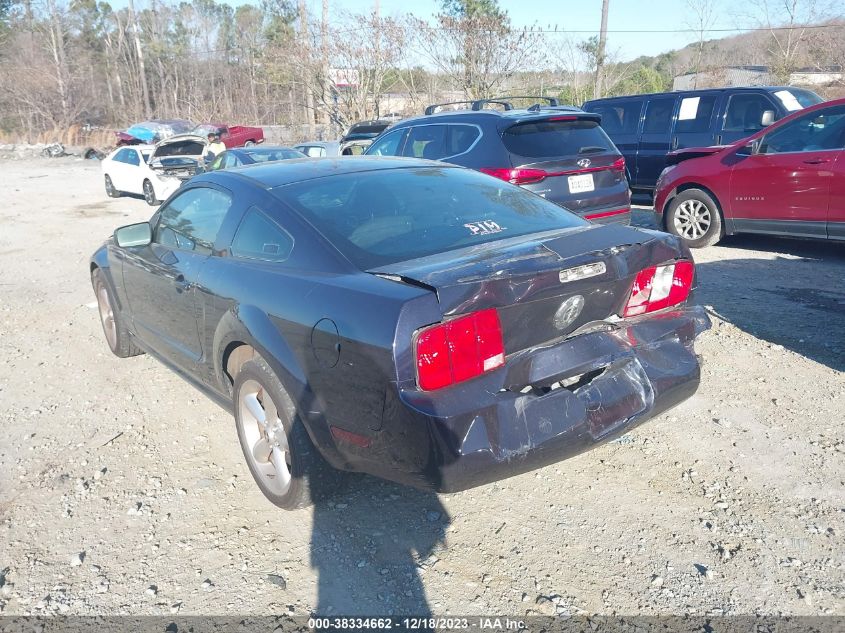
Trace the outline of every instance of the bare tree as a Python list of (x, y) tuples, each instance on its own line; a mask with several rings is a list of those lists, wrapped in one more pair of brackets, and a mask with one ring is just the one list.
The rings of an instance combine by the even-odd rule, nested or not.
[(702, 69), (702, 62), (706, 36), (715, 21), (716, 11), (718, 0), (685, 0), (685, 5), (689, 12), (688, 25), (695, 30), (698, 38), (692, 71), (695, 75), (695, 79), (693, 84), (693, 88), (697, 87), (698, 76)]

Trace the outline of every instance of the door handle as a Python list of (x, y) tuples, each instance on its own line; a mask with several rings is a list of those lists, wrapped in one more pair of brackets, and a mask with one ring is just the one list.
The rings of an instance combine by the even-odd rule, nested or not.
[(715, 145), (721, 145), (722, 143), (722, 135), (720, 134), (721, 135), (717, 135), (715, 139)]
[(678, 136), (674, 137), (672, 142), (671, 149), (674, 150), (678, 148)]
[(830, 159), (815, 158), (817, 159), (812, 159), (804, 160), (803, 163), (808, 164), (814, 165), (828, 163)]

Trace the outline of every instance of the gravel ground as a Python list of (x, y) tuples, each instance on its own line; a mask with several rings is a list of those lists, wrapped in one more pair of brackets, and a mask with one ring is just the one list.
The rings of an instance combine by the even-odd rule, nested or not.
[[(845, 614), (843, 426), (845, 394), (845, 248), (840, 244), (741, 237), (695, 254), (701, 281), (698, 300), (709, 308), (715, 325), (697, 344), (704, 361), (702, 387), (691, 400), (611, 444), (551, 467), (463, 493), (438, 497), (358, 475), (331, 501), (313, 509), (284, 513), (264, 500), (244, 465), (231, 417), (146, 355), (122, 361), (109, 354), (100, 326), (88, 277), (88, 256), (116, 226), (148, 218), (151, 209), (138, 199), (105, 197), (97, 162), (69, 158), (0, 161), (4, 200), (0, 213), (0, 578), (0, 610), (5, 614), (307, 614), (316, 609), (324, 613), (549, 614)], [(634, 221), (648, 226), (651, 213), (639, 210)]]

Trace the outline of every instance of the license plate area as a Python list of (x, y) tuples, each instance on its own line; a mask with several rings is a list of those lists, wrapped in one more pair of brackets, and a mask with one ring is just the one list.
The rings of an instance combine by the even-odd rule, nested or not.
[(597, 440), (626, 424), (633, 418), (651, 408), (654, 402), (654, 393), (649, 379), (637, 358), (631, 358), (609, 366), (602, 373), (587, 384), (573, 392), (585, 406), (591, 435)]
[(574, 175), (568, 176), (568, 185), (570, 193), (576, 193), (591, 192), (595, 190), (593, 175), (592, 173)]

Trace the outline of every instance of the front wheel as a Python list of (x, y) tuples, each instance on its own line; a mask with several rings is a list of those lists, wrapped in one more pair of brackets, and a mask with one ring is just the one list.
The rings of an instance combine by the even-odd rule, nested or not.
[(111, 351), (118, 357), (124, 358), (142, 354), (143, 350), (135, 344), (123, 321), (122, 316), (116, 311), (114, 302), (101, 270), (97, 267), (92, 273), (92, 283), (96, 296), (99, 315), (106, 340)]
[(313, 445), (291, 399), (275, 374), (262, 358), (257, 358), (244, 364), (235, 379), (233, 390), (234, 412), (239, 441), (250, 471), (263, 494), (274, 504), (286, 510), (291, 510), (306, 507), (313, 503), (319, 491), (328, 491), (337, 472), (326, 463)]
[(723, 235), (723, 226), (721, 213), (714, 199), (705, 191), (698, 189), (688, 189), (677, 195), (671, 202), (668, 208), (665, 221), (667, 230), (681, 238), (692, 248), (700, 248), (716, 244)]
[(144, 198), (148, 205), (152, 206), (156, 206), (161, 203), (157, 198), (154, 188), (150, 180), (144, 180), (143, 185), (143, 194)]

